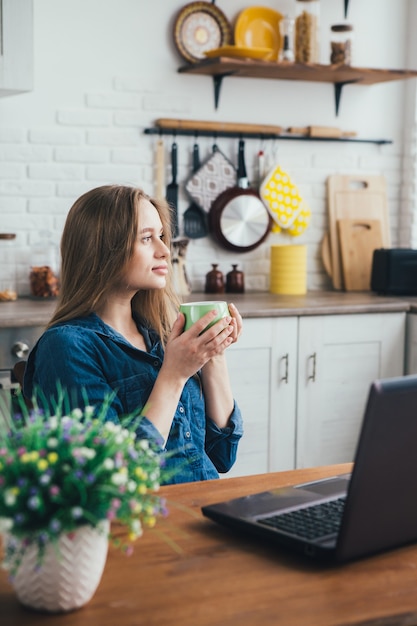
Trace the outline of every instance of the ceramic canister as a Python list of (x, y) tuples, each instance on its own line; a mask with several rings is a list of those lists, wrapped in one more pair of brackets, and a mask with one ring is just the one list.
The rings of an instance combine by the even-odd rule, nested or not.
[(293, 295), (304, 294), (307, 292), (307, 247), (304, 245), (271, 245), (270, 264), (270, 293)]

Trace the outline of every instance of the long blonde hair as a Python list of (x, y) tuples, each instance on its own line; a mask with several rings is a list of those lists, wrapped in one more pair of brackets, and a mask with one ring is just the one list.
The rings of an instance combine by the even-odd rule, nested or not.
[[(78, 317), (85, 317), (99, 308), (106, 298), (112, 288), (120, 279), (126, 265), (132, 256), (137, 233), (141, 200), (148, 200), (157, 210), (162, 223), (165, 244), (170, 248), (171, 228), (171, 209), (166, 201), (153, 199), (138, 188), (119, 185), (107, 185), (90, 190), (75, 201), (68, 214), (61, 240), (61, 293), (56, 310), (47, 327)], [(153, 327), (165, 343), (177, 313), (179, 300), (172, 287), (171, 265), (165, 289), (140, 290), (132, 300), (132, 311), (137, 313)]]

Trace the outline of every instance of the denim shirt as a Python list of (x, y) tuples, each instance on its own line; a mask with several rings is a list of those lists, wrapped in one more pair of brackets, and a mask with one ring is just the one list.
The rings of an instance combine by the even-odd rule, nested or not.
[[(144, 409), (161, 367), (164, 355), (160, 340), (156, 333), (137, 320), (137, 325), (145, 340), (147, 352), (135, 348), (123, 336), (107, 325), (94, 313), (87, 317), (75, 319), (58, 324), (48, 329), (38, 341), (29, 355), (24, 378), (24, 396), (31, 398), (36, 394), (42, 406), (42, 398), (38, 390), (49, 403), (57, 394), (57, 380), (69, 394), (72, 407), (83, 407), (87, 400), (81, 391), (86, 390), (89, 405), (100, 405), (105, 396), (115, 392), (107, 418), (117, 422), (120, 417)], [(236, 403), (226, 428), (219, 428), (205, 413), (205, 403), (199, 376), (189, 378), (184, 387), (174, 417), (165, 448), (167, 452), (165, 468), (172, 472), (172, 477), (166, 483), (176, 483), (218, 478), (218, 472), (225, 473), (232, 467), (236, 458), (238, 443), (243, 433), (242, 418)], [(136, 431), (138, 437), (151, 440), (162, 449), (162, 438), (158, 429), (144, 416)]]

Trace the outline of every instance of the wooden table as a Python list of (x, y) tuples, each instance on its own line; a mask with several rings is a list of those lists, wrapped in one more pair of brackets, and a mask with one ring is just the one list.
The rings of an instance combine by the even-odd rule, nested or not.
[(96, 594), (88, 605), (73, 613), (50, 615), (32, 612), (19, 605), (7, 580), (6, 572), (0, 570), (0, 626), (207, 626), (255, 626), (259, 625), (308, 626), (348, 625), (377, 626), (409, 626), (417, 623), (417, 546), (408, 547), (338, 567), (324, 567), (305, 562), (264, 544), (258, 539), (234, 536), (230, 531), (201, 516), (201, 505), (266, 489), (350, 471), (350, 465), (334, 466), (165, 487), (162, 491), (168, 499), (170, 514), (166, 519), (160, 520), (154, 530), (148, 530), (136, 544), (133, 556), (127, 557), (111, 547), (103, 577)]

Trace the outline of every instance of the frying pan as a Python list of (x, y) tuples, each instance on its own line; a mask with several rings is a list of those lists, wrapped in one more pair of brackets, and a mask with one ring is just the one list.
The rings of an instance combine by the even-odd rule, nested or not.
[(273, 224), (271, 216), (256, 191), (250, 188), (246, 172), (244, 153), (244, 140), (240, 138), (239, 143), (238, 157), (237, 186), (225, 190), (213, 201), (209, 213), (209, 222), (210, 232), (220, 245), (229, 250), (237, 252), (247, 252), (256, 248), (265, 240), (269, 233)]

